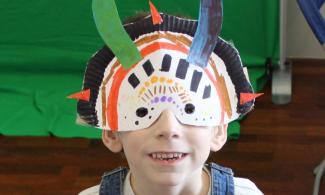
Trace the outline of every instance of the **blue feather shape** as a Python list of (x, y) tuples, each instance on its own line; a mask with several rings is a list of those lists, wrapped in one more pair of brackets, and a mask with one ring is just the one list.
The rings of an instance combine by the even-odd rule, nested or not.
[(197, 65), (203, 68), (207, 66), (208, 61), (217, 43), (218, 37), (220, 33), (222, 27), (223, 9), (223, 0), (201, 0), (200, 5), (200, 9), (198, 25), (192, 44), (190, 50), (187, 60), (189, 63)]

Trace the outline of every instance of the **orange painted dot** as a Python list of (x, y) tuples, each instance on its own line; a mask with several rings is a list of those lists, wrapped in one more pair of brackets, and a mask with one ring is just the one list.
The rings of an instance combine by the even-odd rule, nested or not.
[(143, 94), (146, 89), (143, 87), (142, 88), (139, 93), (140, 96)]
[(168, 79), (167, 82), (168, 84), (172, 84), (173, 82), (173, 80), (172, 79)]
[(151, 83), (153, 84), (157, 82), (158, 81), (158, 77), (157, 76), (153, 76), (151, 79)]
[(165, 82), (166, 78), (164, 77), (160, 77), (160, 81), (161, 83)]

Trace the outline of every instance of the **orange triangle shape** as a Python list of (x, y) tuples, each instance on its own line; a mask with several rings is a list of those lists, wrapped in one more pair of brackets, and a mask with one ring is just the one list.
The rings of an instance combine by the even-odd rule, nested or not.
[(90, 89), (89, 89), (79, 92), (73, 94), (68, 96), (67, 98), (76, 99), (80, 100), (89, 101), (90, 97)]
[(256, 98), (264, 94), (265, 93), (255, 93), (257, 94), (253, 93), (240, 93), (240, 104), (242, 105), (250, 101), (251, 101)]
[(150, 0), (149, 0), (150, 10), (151, 10), (152, 20), (154, 25), (161, 24), (163, 21), (159, 13), (156, 8), (152, 3)]

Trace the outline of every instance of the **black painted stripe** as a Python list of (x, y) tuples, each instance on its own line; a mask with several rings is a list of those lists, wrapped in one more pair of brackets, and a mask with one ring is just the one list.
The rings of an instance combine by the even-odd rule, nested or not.
[(165, 55), (163, 59), (160, 71), (164, 72), (168, 72), (170, 69), (171, 63), (171, 59), (172, 59), (170, 55), (166, 54)]
[(180, 79), (185, 79), (189, 65), (189, 63), (185, 60), (187, 59), (180, 59), (179, 62), (176, 73), (176, 77)]
[(150, 61), (151, 60), (147, 60), (143, 65), (143, 69), (144, 69), (148, 77), (151, 76), (154, 71), (154, 69)]
[(129, 76), (128, 81), (132, 86), (134, 89), (140, 84), (140, 82), (136, 75), (133, 73)]
[(193, 76), (192, 77), (190, 90), (194, 92), (198, 91), (197, 90), (202, 77), (202, 72), (199, 72), (195, 70), (193, 73)]
[(210, 97), (211, 93), (211, 85), (207, 86), (206, 85), (204, 91), (203, 95), (203, 99), (206, 99)]

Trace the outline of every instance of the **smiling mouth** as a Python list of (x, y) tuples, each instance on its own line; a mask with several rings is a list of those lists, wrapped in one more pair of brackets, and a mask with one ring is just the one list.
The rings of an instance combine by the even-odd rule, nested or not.
[(168, 162), (180, 160), (184, 158), (188, 155), (187, 153), (173, 152), (153, 152), (155, 153), (150, 153), (149, 155), (152, 159), (160, 161), (166, 161)]

